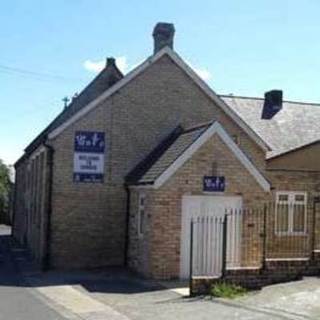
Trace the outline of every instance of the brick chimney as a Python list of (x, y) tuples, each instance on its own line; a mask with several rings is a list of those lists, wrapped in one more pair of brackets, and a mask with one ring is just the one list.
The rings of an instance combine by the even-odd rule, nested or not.
[(154, 54), (155, 54), (159, 51), (166, 46), (171, 47), (169, 48), (173, 49), (173, 41), (175, 30), (174, 25), (171, 23), (166, 23), (160, 22), (155, 25), (153, 32), (154, 44)]
[(106, 67), (115, 66), (116, 66), (116, 59), (112, 57), (108, 57), (106, 60)]
[(110, 88), (110, 86), (111, 86), (122, 78), (123, 76), (121, 72), (118, 68), (116, 64), (116, 59), (113, 57), (109, 57), (106, 59), (105, 76), (105, 80)]
[(282, 109), (283, 98), (283, 94), (282, 90), (272, 90), (270, 91), (265, 93), (265, 97), (263, 109), (262, 114), (262, 119), (271, 119), (277, 113)]

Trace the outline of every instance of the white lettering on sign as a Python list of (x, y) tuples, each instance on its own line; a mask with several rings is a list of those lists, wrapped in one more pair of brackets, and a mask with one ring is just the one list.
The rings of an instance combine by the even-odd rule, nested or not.
[[(91, 147), (97, 147), (95, 146), (103, 147), (104, 145), (104, 141), (101, 141), (99, 138), (97, 133), (94, 133), (91, 138), (92, 139), (88, 139), (86, 135), (82, 134), (78, 134), (76, 137), (76, 141), (77, 145), (84, 147), (84, 146)], [(99, 142), (99, 146), (98, 144)]]
[(105, 132), (87, 131), (78, 131), (75, 133), (74, 146), (74, 173), (73, 171), (74, 182), (104, 182), (104, 166), (105, 144)]
[(104, 154), (100, 154), (80, 153), (75, 153), (74, 156), (74, 171), (78, 173), (90, 173), (103, 174), (104, 170)]
[(225, 189), (225, 177), (223, 176), (205, 176), (203, 179), (203, 189), (204, 191), (215, 192), (223, 192)]

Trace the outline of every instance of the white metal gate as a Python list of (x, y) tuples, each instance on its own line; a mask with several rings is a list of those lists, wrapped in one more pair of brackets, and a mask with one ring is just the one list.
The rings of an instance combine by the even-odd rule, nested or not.
[[(182, 202), (182, 217), (180, 263), (180, 278), (187, 279), (190, 275), (190, 241), (191, 221), (194, 221), (193, 236), (193, 256), (192, 269), (194, 276), (220, 277), (222, 270), (222, 248), (223, 226), (223, 220), (226, 212), (234, 212), (241, 209), (242, 205), (242, 197), (216, 196), (184, 196)], [(235, 266), (240, 259), (240, 234), (241, 222), (236, 218), (232, 218), (228, 220), (228, 228), (231, 232), (227, 232), (227, 261), (231, 259), (230, 263)]]
[(190, 240), (192, 244), (192, 249), (189, 253), (193, 255), (190, 258), (192, 265), (192, 276), (220, 277), (221, 275), (223, 264), (223, 247), (224, 217), (199, 217), (191, 220), (191, 235)]

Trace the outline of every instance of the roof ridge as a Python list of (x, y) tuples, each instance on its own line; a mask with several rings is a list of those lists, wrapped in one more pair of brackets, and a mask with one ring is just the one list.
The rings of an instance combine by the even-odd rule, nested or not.
[[(242, 99), (259, 100), (264, 100), (264, 98), (260, 97), (255, 97), (245, 96), (237, 95), (229, 94), (231, 95), (223, 94), (219, 94), (217, 95), (221, 98), (233, 98)], [(283, 102), (288, 103), (295, 104), (312, 105), (316, 106), (320, 106), (320, 101), (319, 103), (313, 102), (294, 101), (292, 100), (283, 100)]]
[(265, 99), (261, 97), (257, 97), (243, 96), (239, 95), (227, 94), (219, 94), (217, 95), (221, 98), (233, 98), (248, 99), (260, 100), (264, 100)]

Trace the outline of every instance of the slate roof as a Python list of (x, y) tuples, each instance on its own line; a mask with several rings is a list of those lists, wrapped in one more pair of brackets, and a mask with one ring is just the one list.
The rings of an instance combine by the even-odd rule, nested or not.
[(273, 149), (267, 155), (267, 159), (315, 142), (320, 140), (320, 104), (305, 103), (297, 102), (284, 101), (282, 109), (271, 119), (267, 120), (261, 119), (264, 99), (260, 98), (254, 98), (231, 96), (220, 95), (220, 98), (230, 107), (268, 144)]
[(76, 113), (83, 108), (92, 101), (99, 96), (106, 90), (123, 77), (123, 75), (119, 69), (117, 68), (115, 64), (112, 64), (103, 69), (93, 80), (89, 85), (85, 87), (82, 91), (76, 98), (72, 100), (68, 107), (63, 110), (43, 131), (26, 147), (25, 152), (28, 154), (34, 150), (45, 140), (47, 135), (62, 124), (69, 119)]
[[(263, 109), (264, 99), (258, 98), (220, 95), (219, 97), (249, 125), (272, 149), (267, 155), (267, 159), (308, 145), (320, 140), (320, 104), (304, 103), (298, 102), (284, 101), (282, 109), (271, 119), (266, 120), (261, 118)], [(152, 184), (188, 147), (192, 145), (211, 124), (210, 123), (187, 129), (177, 128), (163, 141), (128, 175), (126, 180), (128, 184)]]
[(162, 142), (158, 146), (127, 176), (126, 180), (128, 184), (152, 184), (177, 158), (192, 144), (204, 133), (213, 122), (186, 129), (179, 126)]

